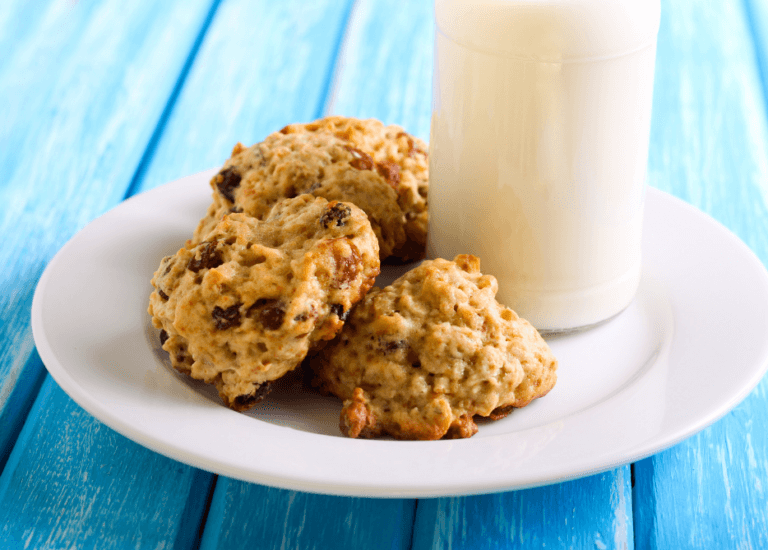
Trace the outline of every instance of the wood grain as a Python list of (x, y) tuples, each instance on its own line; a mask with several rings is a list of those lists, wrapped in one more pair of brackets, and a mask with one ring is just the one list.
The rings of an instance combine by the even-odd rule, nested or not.
[(614, 471), (574, 481), (538, 488), (490, 495), (419, 500), (412, 550), (440, 549), (444, 548), (461, 549), (466, 548), (479, 549), (504, 548), (513, 549), (554, 548), (627, 549), (633, 547), (633, 524), (631, 510), (630, 468), (626, 466)]
[[(288, 122), (308, 120), (327, 113), (380, 118), (428, 139), (430, 110), (432, 1), (282, 2), (227, 0), (217, 7), (213, 1), (113, 4), (15, 0), (0, 2), (0, 222), (5, 241), (0, 250), (0, 379), (0, 467), (8, 460), (0, 478), (0, 547), (58, 548), (63, 547), (129, 548), (366, 547), (413, 548), (768, 548), (768, 453), (766, 380), (731, 413), (701, 434), (635, 465), (633, 489), (629, 467), (562, 484), (492, 495), (415, 501), (338, 498), (268, 488), (212, 476), (150, 452), (114, 433), (81, 410), (48, 378), (36, 398), (44, 374), (29, 330), (29, 309), (34, 286), (46, 262), (77, 229), (121, 200), (127, 189), (144, 191), (171, 179), (221, 164), (235, 142), (253, 143)], [(748, 243), (764, 263), (768, 258), (768, 116), (766, 112), (768, 8), (757, 0), (706, 2), (663, 0), (648, 181), (709, 212)]]
[(219, 478), (201, 544), (201, 550), (244, 548), (275, 549), (289, 548), (314, 549), (409, 549), (415, 501), (395, 499), (388, 500), (326, 496), (271, 488)]
[[(649, 167), (651, 183), (685, 199), (715, 217), (742, 238), (764, 262), (768, 259), (766, 200), (768, 196), (768, 142), (765, 103), (758, 60), (766, 50), (756, 52), (750, 27), (759, 28), (764, 35), (766, 27), (765, 8), (752, 11), (763, 15), (750, 24), (742, 2), (730, 1), (703, 4), (695, 1), (665, 1), (659, 43)], [(764, 379), (753, 393), (730, 414), (706, 430), (676, 446), (635, 465), (635, 530), (638, 549), (685, 548), (768, 548), (768, 455), (766, 383)], [(723, 365), (723, 376), (728, 376), (729, 365)]]
[(276, 2), (231, 0), (222, 4), (213, 22), (150, 160), (137, 190), (144, 191), (171, 180), (223, 164), (237, 141), (251, 145), (291, 122), (308, 121), (318, 117), (327, 94), (329, 76), (332, 72), (351, 3), (325, 0), (311, 3), (296, 0)]
[[(134, 2), (129, 5), (59, 2), (4, 2), (0, 25), (4, 51), (0, 65), (0, 190), (0, 225), (4, 238), (0, 259), (5, 267), (0, 278), (0, 396), (2, 457), (16, 443), (0, 478), (0, 547), (124, 547), (137, 535), (154, 547), (194, 544), (197, 529), (189, 530), (185, 516), (194, 522), (201, 517), (208, 494), (190, 495), (192, 484), (203, 488), (198, 472), (141, 449), (102, 426), (68, 399), (49, 378), (32, 406), (43, 367), (33, 350), (28, 315), (34, 287), (46, 262), (76, 230), (123, 198), (198, 34), (206, 23), (212, 4), (205, 0), (177, 2)], [(17, 442), (16, 437), (29, 408), (31, 413)]]
[(158, 455), (126, 439), (99, 422), (74, 403), (49, 377), (43, 385), (40, 395), (0, 480), (0, 545), (4, 548), (193, 548), (197, 541), (198, 525), (204, 513), (211, 476)]
[(5, 47), (0, 66), (0, 172), (0, 228), (4, 236), (0, 259), (5, 268), (0, 275), (0, 382), (0, 456), (6, 456), (42, 376), (41, 364), (34, 355), (28, 316), (34, 287), (47, 261), (77, 229), (121, 200), (191, 45), (210, 7), (207, 0), (193, 3), (168, 3), (160, 7), (150, 3), (132, 3), (130, 7), (49, 3), (3, 2), (8, 19), (2, 19), (3, 39), (12, 41), (14, 47)]
[(432, 53), (434, 36), (433, 17), (433, 2), (428, 0), (398, 3), (376, 0), (365, 0), (355, 4), (337, 65), (337, 69), (328, 103), (325, 107), (325, 113), (364, 118), (377, 118), (388, 124), (399, 124), (411, 133), (428, 142), (431, 112)]

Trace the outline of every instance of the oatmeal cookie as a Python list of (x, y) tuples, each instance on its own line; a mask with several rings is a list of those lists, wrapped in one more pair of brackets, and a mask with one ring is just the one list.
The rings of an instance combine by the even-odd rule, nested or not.
[(238, 143), (221, 171), (211, 180), (213, 202), (194, 234), (191, 244), (197, 244), (225, 214), (232, 212), (241, 212), (262, 219), (278, 200), (307, 192), (327, 199), (352, 202), (366, 212), (379, 241), (381, 260), (390, 256), (405, 261), (423, 258), (426, 241), (427, 215), (428, 171), (426, 145), (397, 126), (385, 126), (377, 120), (362, 120), (335, 116), (304, 124), (292, 124), (270, 135), (262, 142), (247, 148)]
[(195, 247), (181, 249), (174, 255), (163, 259), (152, 280), (155, 289), (150, 296), (149, 313), (174, 367), (196, 379), (215, 384), (224, 403), (233, 409), (244, 410), (255, 404), (265, 395), (270, 383), (296, 367), (308, 353), (336, 335), (352, 307), (371, 287), (379, 270), (378, 243), (365, 214), (354, 205), (305, 195), (278, 203), (263, 221), (241, 214), (226, 215)]
[(496, 301), (497, 281), (493, 276), (480, 274), (480, 261), (471, 255), (459, 255), (452, 262), (441, 259), (426, 261), (384, 289), (373, 288), (353, 311), (339, 336), (311, 360), (317, 386), (345, 400), (339, 424), (342, 432), (349, 437), (374, 437), (387, 434), (399, 439), (430, 439), (470, 437), (477, 432), (474, 415), (497, 419), (547, 393), (555, 385), (557, 362), (545, 341), (529, 323)]

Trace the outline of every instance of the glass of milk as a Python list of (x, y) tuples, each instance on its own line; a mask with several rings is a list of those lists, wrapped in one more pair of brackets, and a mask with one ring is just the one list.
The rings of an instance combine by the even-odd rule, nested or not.
[(641, 275), (641, 236), (656, 44), (660, 12), (660, 0), (435, 0), (436, 33), (431, 137), (428, 256), (450, 258), (462, 252), (481, 257), (481, 269), (499, 279), (499, 300), (544, 332), (565, 332), (595, 325), (620, 313), (633, 299)]

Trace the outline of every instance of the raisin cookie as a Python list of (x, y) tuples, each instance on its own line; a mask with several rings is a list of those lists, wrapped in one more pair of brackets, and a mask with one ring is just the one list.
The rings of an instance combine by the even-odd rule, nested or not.
[(206, 215), (200, 222), (191, 242), (197, 244), (226, 213), (241, 212), (262, 219), (278, 200), (306, 193), (332, 200), (352, 202), (366, 212), (379, 242), (381, 260), (390, 256), (405, 261), (423, 258), (426, 243), (428, 175), (426, 144), (396, 126), (385, 126), (377, 120), (361, 120), (343, 117), (328, 117), (311, 123), (289, 125), (249, 148), (237, 144), (221, 171), (212, 179), (213, 201)]
[(379, 271), (378, 243), (365, 214), (354, 205), (306, 195), (278, 202), (263, 221), (241, 214), (226, 215), (195, 247), (182, 248), (174, 255), (163, 259), (152, 280), (155, 289), (150, 296), (149, 313), (174, 367), (196, 379), (215, 384), (224, 403), (235, 410), (244, 410), (255, 404), (266, 394), (270, 383), (296, 367), (309, 352), (336, 335), (353, 305), (370, 289)]
[(477, 432), (474, 415), (497, 419), (547, 393), (555, 385), (557, 362), (545, 341), (529, 323), (496, 301), (497, 282), (494, 277), (481, 274), (479, 258), (469, 255), (459, 255), (452, 262), (441, 259), (426, 261), (384, 289), (373, 288), (353, 311), (340, 335), (311, 360), (316, 386), (345, 400), (340, 420), (341, 431), (349, 437), (374, 437), (387, 434), (399, 439), (433, 439), (470, 437)]

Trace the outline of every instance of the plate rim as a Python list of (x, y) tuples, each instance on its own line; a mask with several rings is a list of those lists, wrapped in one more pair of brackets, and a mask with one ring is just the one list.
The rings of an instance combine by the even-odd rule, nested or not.
[[(56, 268), (80, 236), (95, 224), (119, 211), (127, 210), (127, 204), (146, 199), (150, 194), (169, 191), (172, 187), (210, 179), (217, 169), (211, 169), (175, 180), (129, 198), (92, 221), (66, 242), (47, 265), (36, 287), (31, 307), (31, 323), (35, 344), (42, 360), (51, 376), (76, 403), (97, 419), (124, 436), (160, 454), (201, 469), (238, 479), (286, 489), (334, 495), (386, 498), (414, 498), (482, 494), (528, 488), (571, 480), (606, 471), (647, 457), (675, 445), (716, 422), (745, 399), (760, 381), (768, 368), (768, 343), (764, 343), (760, 355), (761, 364), (754, 367), (748, 381), (735, 393), (686, 428), (656, 438), (653, 444), (644, 444), (635, 452), (612, 457), (604, 456), (602, 460), (576, 464), (557, 475), (527, 478), (524, 482), (513, 483), (489, 480), (469, 480), (437, 485), (432, 480), (419, 485), (367, 480), (354, 483), (325, 482), (312, 475), (296, 471), (290, 475), (244, 468), (169, 445), (103, 409), (100, 403), (87, 393), (57, 357), (46, 336), (42, 311), (47, 286)], [(666, 202), (722, 232), (762, 277), (763, 290), (768, 294), (768, 271), (753, 251), (737, 236), (720, 222), (681, 199), (652, 187), (647, 187), (646, 206), (657, 201)], [(455, 448), (472, 445), (476, 438), (467, 440), (427, 442), (402, 442), (370, 441), (366, 443), (400, 445), (404, 451), (417, 445), (430, 452), (440, 446), (450, 445)], [(317, 438), (334, 439), (334, 444), (344, 449), (350, 449), (361, 442), (297, 431), (300, 440)], [(213, 415), (223, 415), (228, 422), (238, 414), (221, 407)], [(589, 415), (587, 411), (581, 411), (572, 417)], [(490, 438), (503, 438), (511, 434), (499, 434)], [(621, 397), (621, 392), (607, 401)]]

